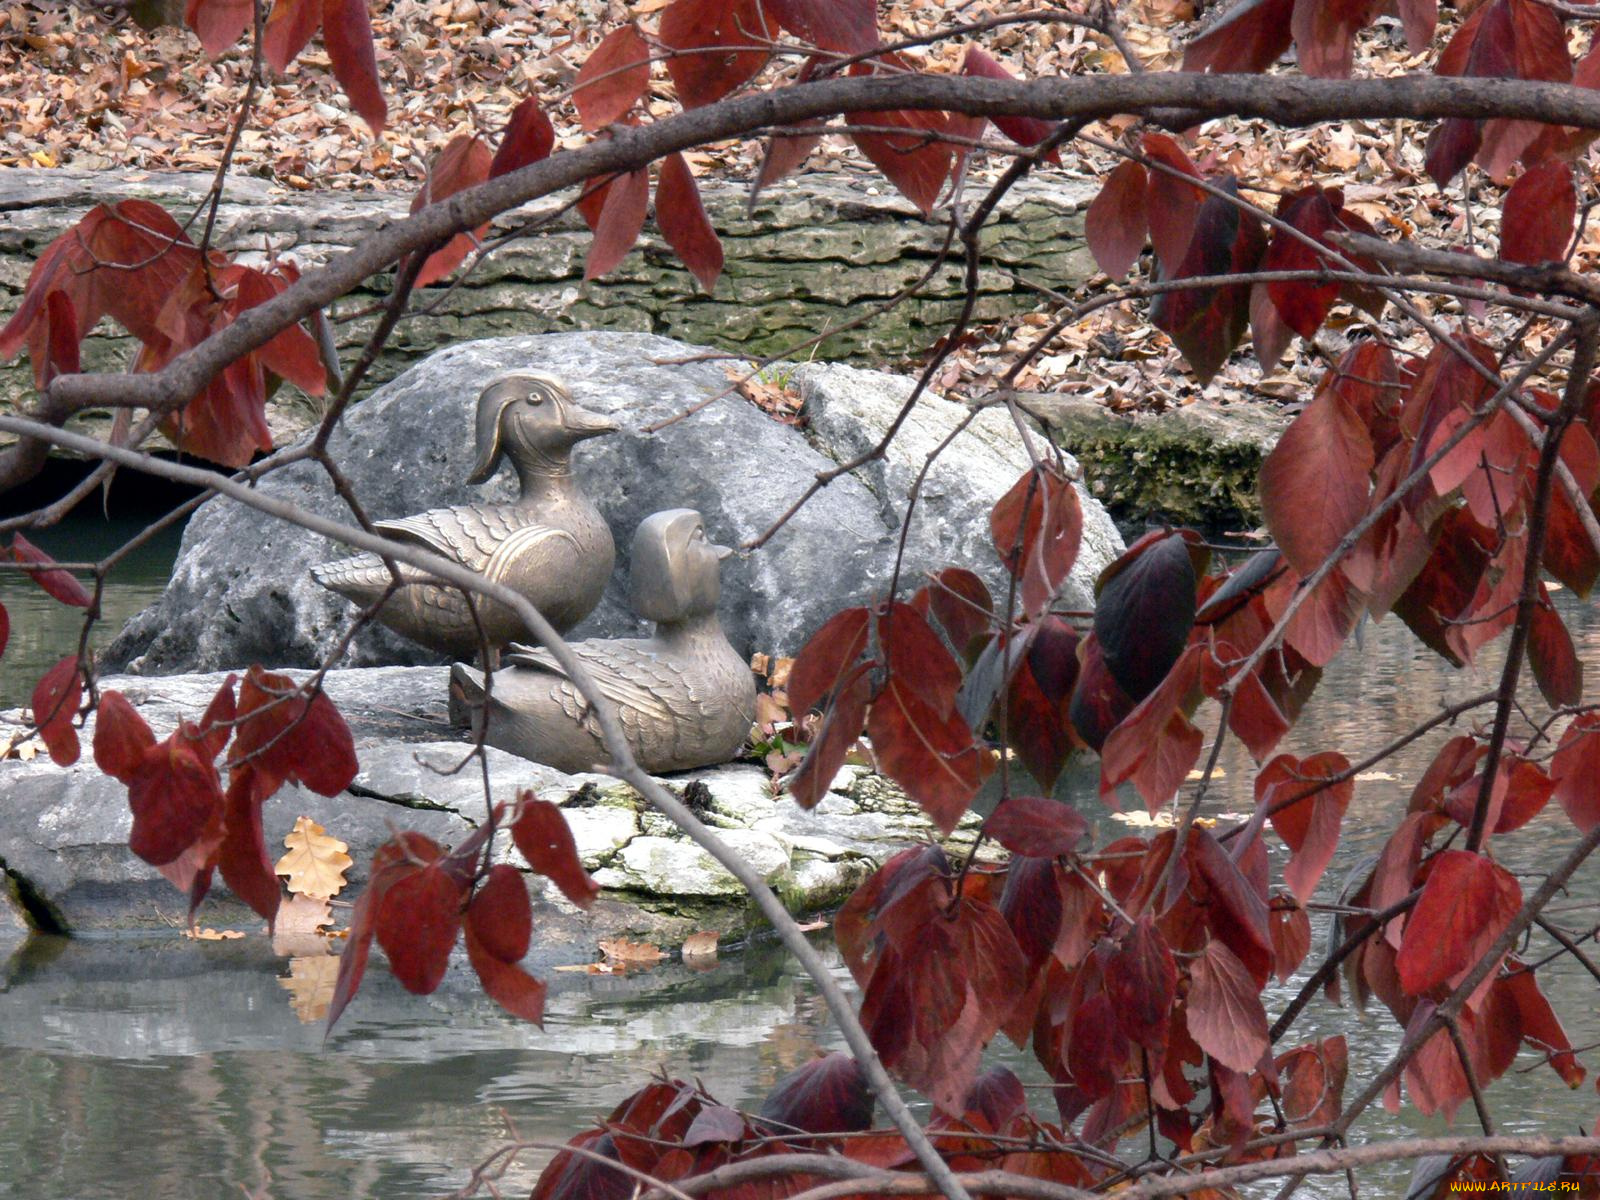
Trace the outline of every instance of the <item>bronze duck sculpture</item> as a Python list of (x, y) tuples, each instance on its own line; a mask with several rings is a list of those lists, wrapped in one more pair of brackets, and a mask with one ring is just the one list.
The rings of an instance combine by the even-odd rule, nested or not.
[[(725, 762), (737, 753), (752, 729), (756, 692), (750, 668), (726, 637), (717, 616), (721, 561), (732, 551), (707, 541), (699, 512), (681, 509), (656, 513), (640, 524), (631, 546), (630, 603), (637, 616), (657, 622), (654, 636), (646, 639), (592, 639), (571, 646), (615, 708), (630, 748), (642, 768), (655, 774)], [(503, 669), (494, 672), (486, 700), (484, 674), (459, 662), (452, 669), (451, 717), (482, 735), (490, 745), (573, 774), (609, 761), (593, 712), (565, 671), (545, 649), (512, 646)]]
[[(527, 370), (503, 373), (484, 387), (477, 404), (475, 440), (477, 459), (468, 483), (486, 483), (508, 457), (519, 476), (520, 496), (509, 504), (472, 503), (374, 524), (379, 533), (421, 546), (479, 572), (527, 597), (558, 630), (566, 631), (585, 617), (599, 601), (612, 571), (616, 550), (608, 525), (571, 473), (571, 450), (579, 441), (617, 431), (615, 422), (577, 406), (565, 385), (549, 375)], [(385, 603), (376, 619), (407, 637), (458, 658), (476, 659), (482, 650), (478, 626), (461, 591), (426, 581), (426, 573), (401, 565), (404, 586)], [(389, 586), (391, 575), (377, 555), (363, 554), (313, 567), (315, 581), (365, 606), (375, 603)], [(529, 632), (509, 607), (479, 598), (477, 611), (492, 652)]]

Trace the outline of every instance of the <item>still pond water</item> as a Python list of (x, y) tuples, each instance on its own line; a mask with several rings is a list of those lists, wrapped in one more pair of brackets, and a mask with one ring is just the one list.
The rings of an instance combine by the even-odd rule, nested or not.
[[(0, 968), (0, 1195), (17, 1200), (212, 1200), (251, 1193), (283, 1200), (419, 1200), (449, 1194), (513, 1126), (523, 1139), (563, 1140), (637, 1088), (657, 1069), (701, 1080), (722, 1102), (754, 1108), (780, 1076), (839, 1041), (808, 981), (774, 946), (756, 944), (700, 973), (675, 964), (625, 979), (554, 973), (545, 1029), (514, 1023), (458, 979), (431, 998), (412, 998), (376, 969), (334, 1036), (324, 1042), (320, 1023), (304, 1020), (335, 960), (276, 959), (260, 937), (233, 943), (38, 941), (18, 948)], [(1373, 750), (1447, 702), (1493, 682), (1492, 654), (1473, 672), (1452, 672), (1393, 621), (1364, 628), (1364, 650), (1333, 666), (1285, 750)], [(1526, 1053), (1488, 1098), (1504, 1132), (1582, 1133), (1593, 1124), (1598, 1105), (1591, 1084), (1568, 1093), (1553, 1072)], [(1379, 848), (1444, 730), (1360, 783), (1323, 896), (1358, 858)], [(27, 633), (33, 615), (60, 616), (26, 581), (0, 577), (0, 598), (12, 611), (14, 641), (0, 676), (0, 704), (18, 703), (67, 628)], [(1381, 1005), (1361, 1021), (1318, 1000), (1286, 1044), (1343, 1031), (1351, 1039), (1351, 1094), (1384, 1063), (1400, 1038)], [(1596, 985), (1563, 958), (1539, 975), (1576, 1046), (1600, 1042)], [(1557, 813), (1506, 839), (1496, 851), (1530, 889), (1575, 838)], [(158, 589), (166, 547), (146, 557), (112, 590), (110, 630)], [(1587, 867), (1559, 907), (1569, 928), (1592, 926), (1600, 896), (1600, 863)], [(1245, 809), (1252, 765), (1232, 743), (1223, 754), (1217, 809)], [(1357, 1130), (1364, 1137), (1444, 1131), (1443, 1122), (1372, 1111)], [(507, 1196), (525, 1194), (550, 1151), (528, 1151), (502, 1184)], [(1408, 1170), (1362, 1174), (1364, 1196), (1400, 1196)], [(989, 1051), (1035, 1084), (1043, 1078), (1029, 1058), (1000, 1043)], [(1600, 621), (1577, 631), (1581, 659), (1600, 664)], [(1064, 784), (1086, 812), (1099, 810), (1089, 775)], [(1268, 994), (1269, 1015), (1281, 1011), (1293, 987)], [(1303, 1194), (1343, 1196), (1343, 1183), (1327, 1182)], [(1114, 821), (1097, 817), (1101, 840), (1126, 831)], [(1048, 1092), (1039, 1091), (1035, 1111), (1050, 1113)], [(80, 541), (64, 554), (93, 557)], [(1457, 1127), (1475, 1129), (1468, 1105)]]

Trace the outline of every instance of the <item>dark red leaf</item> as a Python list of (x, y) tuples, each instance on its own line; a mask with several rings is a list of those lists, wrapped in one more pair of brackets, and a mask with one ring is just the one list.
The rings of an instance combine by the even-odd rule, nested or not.
[(337, 796), (350, 783), (359, 768), (349, 727), (327, 696), (319, 691), (308, 700), (288, 676), (267, 673), (252, 665), (240, 687), (237, 715), (239, 723), (230, 765), (248, 762), (277, 782), (291, 779), (324, 796)]
[[(91, 603), (91, 595), (67, 570), (56, 568), (27, 571), (28, 576), (57, 601), (73, 607), (88, 608)], [(21, 565), (38, 564), (42, 567), (50, 567), (56, 560), (34, 545), (19, 532), (13, 535), (10, 551), (12, 558)]]
[(1052, 790), (1070, 754), (1081, 744), (1070, 720), (1070, 708), (1079, 674), (1078, 635), (1062, 617), (1048, 616), (1036, 629), (1023, 662), (1016, 670), (1006, 695), (1004, 741), (1020, 755), (1024, 766), (1044, 791)]
[[(1308, 282), (1275, 281), (1266, 284), (1269, 297), (1287, 325), (1303, 338), (1313, 338), (1339, 294), (1340, 285), (1335, 282), (1320, 284)], [(1343, 229), (1337, 210), (1343, 205), (1341, 192), (1312, 185), (1279, 199), (1276, 215), (1278, 219), (1322, 247), (1327, 245), (1326, 234)], [(1260, 265), (1262, 271), (1312, 271), (1329, 267), (1330, 259), (1284, 229), (1276, 228)]]
[(1521, 906), (1521, 888), (1510, 874), (1483, 855), (1459, 850), (1446, 850), (1436, 856), (1418, 902), (1406, 920), (1396, 965), (1402, 985), (1409, 994), (1417, 995), (1445, 982), (1455, 987), (1506, 928)]
[(262, 36), (262, 53), (275, 72), (283, 73), (309, 41), (323, 20), (323, 0), (275, 0), (265, 23)]
[(65, 291), (52, 291), (47, 295), (45, 306), (46, 331), (44, 338), (46, 346), (44, 387), (58, 376), (77, 373), (82, 369), (79, 353), (82, 335), (71, 299)]
[(1551, 774), (1556, 782), (1555, 796), (1569, 817), (1581, 832), (1587, 833), (1600, 823), (1600, 787), (1595, 786), (1600, 777), (1600, 714), (1584, 713), (1576, 717), (1562, 735), (1551, 765)]
[(877, 639), (886, 673), (945, 718), (953, 712), (962, 680), (961, 670), (943, 643), (921, 615), (909, 604), (895, 603), (877, 611)]
[[(944, 112), (919, 110), (852, 111), (844, 116), (849, 125), (902, 130), (906, 133), (859, 130), (850, 134), (856, 145), (896, 188), (926, 214), (930, 214), (951, 172), (953, 153), (951, 146), (940, 137), (948, 132), (949, 119)], [(848, 73), (853, 76), (882, 73), (877, 62), (852, 64)]]
[[(1179, 289), (1160, 293), (1151, 304), (1151, 321), (1171, 337), (1202, 384), (1210, 381), (1240, 341), (1249, 324), (1250, 284), (1230, 284), (1220, 286)], [(1256, 270), (1267, 244), (1260, 220), (1231, 200), (1237, 195), (1237, 182), (1229, 176), (1211, 181), (1228, 195), (1208, 195), (1194, 218), (1193, 233), (1184, 257), (1172, 269), (1163, 258), (1163, 278), (1173, 280), (1244, 273)], [(1152, 237), (1158, 233), (1154, 207), (1151, 211)]]
[(1535, 973), (1508, 959), (1512, 969), (1497, 979), (1494, 987), (1510, 994), (1516, 1006), (1524, 1039), (1536, 1048), (1548, 1054), (1550, 1063), (1570, 1089), (1581, 1085), (1587, 1072), (1573, 1053), (1571, 1044), (1555, 1012), (1539, 987)]
[(596, 130), (620, 121), (643, 95), (649, 80), (649, 48), (635, 26), (630, 24), (613, 29), (589, 55), (577, 75), (572, 93), (584, 130)]
[(554, 146), (555, 136), (553, 126), (540, 106), (536, 97), (530, 96), (519, 103), (513, 110), (501, 135), (501, 140), (490, 165), (489, 178), (495, 178), (542, 160), (549, 156)]
[(1528, 653), (1535, 680), (1546, 702), (1554, 708), (1576, 705), (1581, 701), (1583, 693), (1583, 665), (1578, 659), (1572, 638), (1559, 614), (1550, 602), (1544, 584), (1541, 580), (1539, 601), (1533, 612), (1529, 634)]
[(375, 936), (388, 957), (392, 973), (406, 989), (418, 994), (432, 994), (444, 977), (450, 953), (460, 932), (463, 885), (439, 861), (416, 867), (398, 878), (388, 889), (375, 921)]
[(1272, 969), (1273, 950), (1263, 887), (1258, 890), (1245, 876), (1214, 836), (1207, 829), (1197, 828), (1191, 831), (1188, 854), (1193, 869), (1205, 884), (1210, 896), (1207, 919), (1215, 936), (1230, 949), (1258, 985), (1264, 984)]
[(541, 1025), (546, 993), (546, 985), (517, 966), (515, 960), (504, 959), (486, 948), (470, 916), (464, 927), (465, 941), (469, 961), (488, 995), (513, 1016)]
[(788, 32), (820, 49), (850, 55), (868, 52), (879, 45), (876, 21), (876, 6), (873, 0), (764, 0), (764, 8)]
[(635, 1190), (635, 1181), (632, 1176), (611, 1166), (610, 1162), (621, 1162), (613, 1134), (593, 1128), (570, 1139), (569, 1145), (587, 1150), (588, 1154), (580, 1155), (565, 1151), (557, 1153), (539, 1177), (529, 1200), (628, 1200)]
[[(1035, 146), (1053, 133), (1056, 127), (1054, 122), (1023, 116), (996, 115), (992, 119), (994, 123), (1007, 138), (1022, 146)], [(973, 77), (1012, 81), (1015, 77), (983, 49), (975, 44), (969, 46), (963, 60), (961, 73)], [(1045, 161), (1059, 164), (1059, 153), (1053, 149), (1045, 157)]]
[(755, 76), (767, 62), (770, 53), (762, 45), (771, 35), (762, 4), (755, 0), (675, 0), (661, 13), (660, 42), (675, 54), (665, 64), (684, 108), (697, 107), (720, 100)]
[(1088, 832), (1087, 821), (1064, 802), (1033, 796), (1012, 796), (1003, 801), (985, 822), (984, 829), (989, 835), (1014, 854), (1031, 857), (1048, 858), (1072, 853)]
[(232, 46), (253, 22), (254, 0), (187, 0), (185, 20), (200, 40), (208, 56), (216, 57)]
[(1254, 1071), (1270, 1047), (1266, 1014), (1260, 998), (1259, 985), (1235, 954), (1218, 939), (1207, 941), (1202, 953), (1190, 963), (1190, 986), (1186, 1003), (1187, 1028), (1199, 1047), (1223, 1065), (1245, 1074)]
[(1081, 669), (1077, 685), (1070, 696), (1069, 717), (1074, 729), (1087, 745), (1097, 751), (1102, 749), (1107, 737), (1136, 706), (1136, 702), (1124, 692), (1107, 667), (1098, 638), (1092, 633), (1080, 642)]
[(218, 849), (218, 865), (228, 886), (236, 895), (270, 923), (274, 922), (281, 896), (281, 885), (267, 850), (261, 815), (262, 804), (275, 792), (281, 781), (250, 765), (230, 770), (229, 786), (223, 798), (225, 836)]
[(1140, 538), (1102, 572), (1097, 582), (1094, 633), (1109, 671), (1125, 694), (1136, 701), (1143, 699), (1164, 679), (1187, 645), (1195, 617), (1197, 572), (1188, 542), (1181, 531), (1156, 530)]
[(1339, 752), (1326, 752), (1301, 760), (1289, 755), (1279, 755), (1258, 774), (1255, 786), (1257, 803), (1266, 809), (1271, 824), (1291, 850), (1291, 859), (1284, 873), (1285, 883), (1300, 903), (1307, 904), (1338, 845), (1342, 819), (1354, 794), (1354, 779), (1347, 778), (1330, 785), (1324, 781), (1348, 771), (1350, 764)]
[(1279, 908), (1270, 911), (1270, 929), (1273, 946), (1273, 973), (1280, 983), (1287, 983), (1304, 960), (1311, 947), (1311, 927), (1308, 913), (1302, 908), (1285, 909)]
[(323, 39), (335, 76), (357, 114), (362, 118), (374, 135), (381, 134), (386, 125), (387, 107), (379, 79), (366, 0), (323, 0)]
[(959, 714), (948, 709), (943, 713), (899, 678), (893, 675), (873, 700), (868, 715), (867, 728), (881, 771), (900, 784), (945, 834), (952, 831), (994, 765), (988, 754), (975, 744), (971, 730)]
[(518, 963), (527, 954), (531, 939), (532, 917), (528, 889), (519, 871), (505, 863), (492, 866), (469, 904), (463, 921), (484, 951), (505, 963)]
[(1295, 4), (1291, 23), (1299, 66), (1307, 75), (1331, 78), (1347, 78), (1351, 72), (1353, 43), (1358, 32), (1370, 24), (1382, 9), (1379, 0), (1314, 0)]
[(69, 766), (76, 762), (80, 753), (79, 737), (72, 723), (78, 712), (82, 699), (82, 678), (79, 661), (75, 654), (62, 659), (41, 677), (33, 689), (30, 704), (37, 731), (53, 762), (61, 766)]
[(867, 664), (860, 664), (838, 688), (800, 766), (786, 781), (786, 787), (798, 804), (808, 810), (815, 807), (827, 793), (851, 748), (861, 736), (872, 691), (871, 671)]
[(1207, 27), (1201, 35), (1191, 40), (1185, 49), (1183, 70), (1220, 73), (1257, 73), (1265, 70), (1278, 60), (1289, 47), (1292, 35), (1292, 15), (1297, 6), (1296, 0), (1247, 0), (1226, 10), (1220, 19)]
[(790, 671), (787, 689), (792, 712), (799, 717), (819, 708), (823, 699), (835, 689), (846, 674), (858, 661), (867, 645), (870, 614), (866, 607), (845, 609), (831, 617), (808, 641), (796, 657)]
[(1085, 216), (1085, 239), (1101, 270), (1114, 280), (1123, 278), (1137, 260), (1150, 234), (1146, 207), (1147, 173), (1142, 163), (1127, 159), (1113, 170), (1090, 205)]
[(1168, 169), (1149, 168), (1145, 207), (1150, 237), (1163, 275), (1171, 276), (1187, 255), (1198, 215), (1208, 195), (1189, 180), (1199, 180), (1199, 174), (1177, 142), (1165, 134), (1147, 133), (1141, 137), (1141, 148), (1146, 156)]
[(816, 1134), (856, 1132), (871, 1128), (875, 1099), (864, 1073), (854, 1058), (841, 1051), (812, 1060), (781, 1079), (762, 1103), (760, 1116), (770, 1121)]
[(1502, 207), (1500, 246), (1500, 257), (1508, 262), (1533, 263), (1565, 261), (1577, 210), (1577, 199), (1570, 165), (1552, 161), (1526, 171), (1507, 192)]
[(348, 939), (340, 959), (340, 966), (334, 994), (330, 1004), (327, 1029), (331, 1030), (360, 986), (368, 959), (378, 913), (393, 883), (415, 871), (417, 863), (433, 862), (443, 854), (438, 844), (423, 835), (407, 831), (380, 847), (374, 856), (370, 880), (366, 889), (357, 900), (351, 916)]
[(1197, 645), (1179, 659), (1166, 678), (1110, 732), (1102, 747), (1100, 797), (1115, 807), (1114, 791), (1123, 782), (1131, 782), (1151, 814), (1173, 798), (1197, 760), (1204, 740), (1200, 730), (1189, 721), (1186, 713), (1198, 698), (1201, 647)]
[(552, 803), (540, 800), (525, 791), (521, 799), (521, 814), (511, 827), (513, 841), (534, 870), (555, 882), (569, 900), (586, 909), (601, 889), (583, 868), (569, 827), (560, 809)]
[(1102, 958), (1105, 994), (1111, 1002), (1119, 1028), (1129, 1040), (1150, 1050), (1153, 1057), (1160, 1057), (1167, 1043), (1167, 1030), (1176, 998), (1177, 969), (1170, 948), (1149, 914), (1144, 914), (1124, 937), (1121, 943)]
[[(174, 861), (196, 842), (223, 808), (224, 798), (218, 774), (194, 725), (185, 721), (164, 742), (143, 749), (138, 764), (127, 774), (128, 798), (133, 820), (128, 846), (137, 856), (158, 867)], [(135, 739), (141, 731), (134, 727), (129, 731)], [(130, 709), (127, 716), (140, 720)]]
[[(424, 186), (413, 199), (410, 211), (415, 213), (432, 204), (440, 202), (466, 188), (474, 186), (489, 178), (492, 156), (486, 144), (475, 136), (460, 134), (453, 138), (430, 162)], [(415, 286), (426, 287), (451, 274), (479, 244), (488, 227), (484, 225), (472, 232), (458, 234), (427, 258), (417, 276)]]
[(683, 156), (675, 153), (662, 159), (657, 185), (655, 211), (657, 224), (668, 243), (707, 292), (713, 291), (723, 266), (723, 249), (702, 204), (697, 184)]
[(592, 280), (606, 274), (622, 262), (637, 241), (648, 211), (649, 191), (649, 176), (646, 170), (636, 170), (612, 180), (605, 190), (604, 199), (594, 223), (594, 236), (585, 263), (585, 280)]
[(1071, 482), (1054, 470), (1039, 468), (1025, 472), (993, 509), (990, 518), (991, 535), (1002, 562), (1019, 582), (1024, 612), (1037, 618), (1047, 608), (1067, 578), (1078, 554), (1082, 528), (1082, 508)]
[(927, 594), (929, 611), (944, 630), (957, 655), (965, 656), (970, 653), (974, 642), (987, 634), (993, 617), (993, 601), (986, 585), (976, 574), (963, 568), (949, 567), (936, 573), (923, 590)]
[(1333, 388), (1325, 385), (1289, 426), (1260, 468), (1259, 487), (1264, 515), (1280, 551), (1301, 576), (1317, 570), (1345, 536), (1367, 513), (1374, 451), (1368, 431), (1358, 415)]

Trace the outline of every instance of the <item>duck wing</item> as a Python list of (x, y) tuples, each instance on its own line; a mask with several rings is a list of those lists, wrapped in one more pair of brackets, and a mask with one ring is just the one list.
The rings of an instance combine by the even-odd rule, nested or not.
[(553, 527), (529, 522), (527, 510), (508, 505), (482, 506), (468, 505), (434, 510), (401, 519), (376, 522), (376, 530), (398, 539), (421, 545), (465, 566), (492, 575), (495, 564), (548, 540), (572, 540), (570, 534)]
[[(641, 736), (658, 737), (657, 731), (670, 729), (679, 718), (669, 701), (680, 685), (680, 673), (671, 668), (653, 642), (641, 640), (608, 640), (571, 647), (595, 680), (601, 693), (616, 706), (629, 740), (637, 747)], [(543, 672), (559, 682), (554, 690), (560, 697), (562, 708), (571, 719), (583, 721), (589, 719), (589, 707), (571, 677), (546, 649), (513, 643), (502, 660), (509, 665)]]

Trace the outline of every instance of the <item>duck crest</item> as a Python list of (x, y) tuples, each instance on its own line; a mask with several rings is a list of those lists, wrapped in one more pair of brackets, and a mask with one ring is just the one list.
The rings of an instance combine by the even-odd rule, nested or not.
[[(376, 528), (392, 538), (425, 547), (524, 595), (559, 630), (568, 629), (584, 618), (600, 600), (616, 554), (608, 525), (571, 473), (571, 453), (577, 442), (618, 430), (611, 420), (578, 407), (561, 381), (543, 373), (523, 370), (504, 373), (490, 381), (478, 398), (475, 434), (476, 462), (468, 482), (486, 483), (507, 458), (517, 472), (521, 491), (516, 502), (459, 505), (377, 523)], [(528, 632), (509, 607), (479, 599), (477, 621), (461, 592), (431, 582), (425, 572), (401, 566), (401, 588), (385, 602), (376, 619), (409, 638), (457, 658), (477, 658), (482, 647), (479, 624), (493, 652)], [(365, 607), (377, 603), (390, 587), (391, 575), (377, 555), (364, 554), (313, 567), (315, 581)]]
[[(570, 648), (614, 708), (631, 751), (642, 768), (656, 774), (728, 761), (746, 741), (753, 722), (756, 691), (748, 665), (727, 639), (715, 611), (720, 591), (720, 561), (731, 552), (706, 540), (700, 513), (681, 508), (653, 515), (642, 522), (633, 539), (630, 572), (630, 599), (636, 614), (657, 621), (654, 636), (644, 639), (592, 639)], [(608, 760), (595, 715), (570, 676), (548, 651), (538, 647), (512, 646), (504, 668), (489, 677), (461, 663), (452, 670), (451, 713), (458, 723), (471, 726), (491, 745), (570, 773), (585, 771)]]

